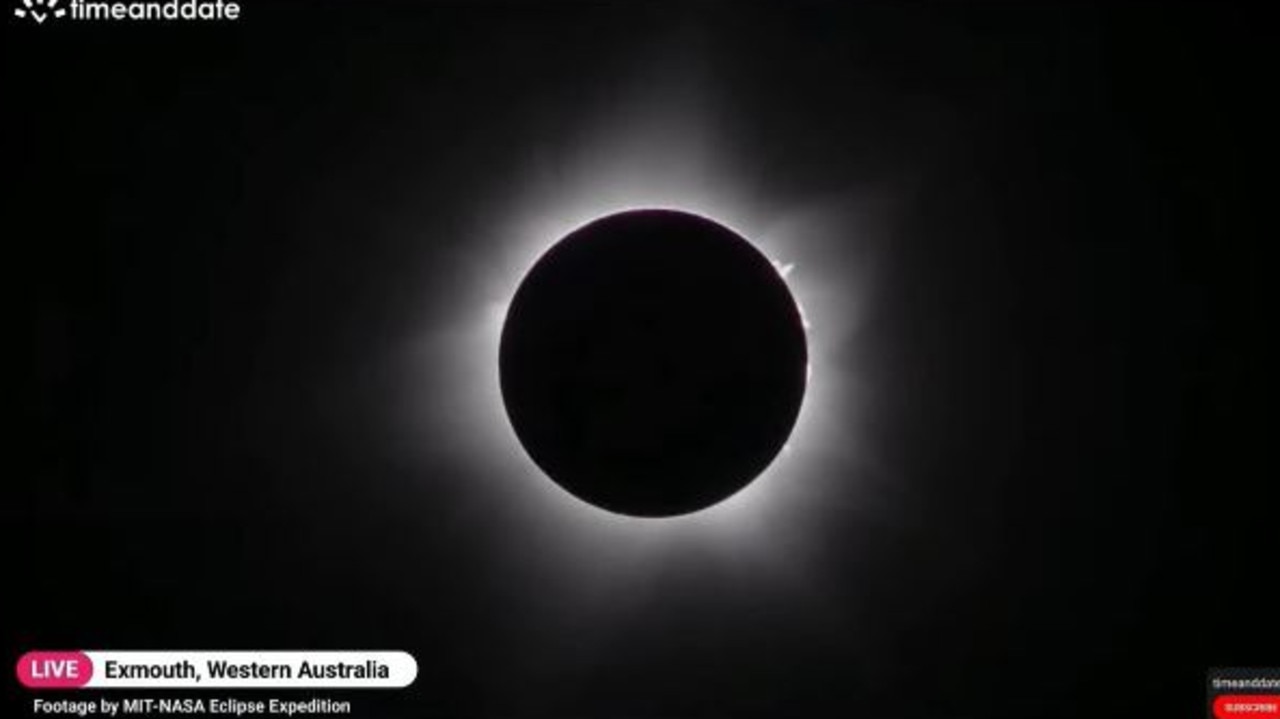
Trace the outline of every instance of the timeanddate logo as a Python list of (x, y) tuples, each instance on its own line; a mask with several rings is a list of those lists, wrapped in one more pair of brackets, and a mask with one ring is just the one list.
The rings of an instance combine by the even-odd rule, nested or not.
[(148, 22), (237, 21), (241, 15), (241, 5), (234, 0), (15, 0), (16, 4), (13, 14), (17, 19), (37, 25), (68, 22)]

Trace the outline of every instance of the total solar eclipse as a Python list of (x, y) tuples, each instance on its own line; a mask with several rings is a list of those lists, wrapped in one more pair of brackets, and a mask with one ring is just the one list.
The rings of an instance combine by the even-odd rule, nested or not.
[(570, 233), (543, 255), (523, 279), (510, 304), (501, 338), (499, 365), (503, 402), (517, 437), (529, 456), (557, 484), (583, 501), (617, 514), (664, 518), (698, 511), (728, 498), (758, 477), (783, 448), (798, 416), (806, 385), (808, 360), (804, 326), (798, 306), (773, 263), (737, 233), (709, 219), (674, 210), (633, 210), (602, 217)]

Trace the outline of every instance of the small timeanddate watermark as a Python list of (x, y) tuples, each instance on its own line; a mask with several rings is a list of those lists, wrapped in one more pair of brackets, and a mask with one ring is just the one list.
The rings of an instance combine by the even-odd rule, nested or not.
[(1208, 671), (1207, 688), (1208, 716), (1212, 719), (1280, 719), (1280, 668), (1219, 668)]

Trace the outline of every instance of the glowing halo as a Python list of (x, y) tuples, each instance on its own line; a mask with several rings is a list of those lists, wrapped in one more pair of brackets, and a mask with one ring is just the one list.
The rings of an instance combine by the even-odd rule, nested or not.
[[(512, 557), (536, 545), (539, 559), (565, 573), (565, 580), (610, 592), (645, 575), (644, 567), (673, 551), (709, 552), (728, 561), (777, 566), (786, 558), (793, 568), (825, 518), (859, 504), (865, 488), (858, 478), (872, 458), (861, 453), (863, 387), (850, 351), (872, 289), (871, 264), (858, 262), (883, 235), (882, 196), (869, 186), (789, 204), (769, 196), (766, 176), (744, 171), (706, 122), (710, 114), (696, 102), (655, 102), (640, 92), (634, 101), (581, 133), (565, 127), (565, 146), (515, 165), (485, 205), (491, 210), (464, 239), (467, 256), (452, 268), (451, 297), (434, 296), (426, 303), (444, 311), (444, 319), (418, 338), (406, 361), (433, 371), (415, 370), (423, 393), (408, 403), (408, 426), (450, 442), (449, 461), (471, 468), (479, 486), (467, 488), (528, 544), (511, 550)], [(803, 316), (809, 349), (806, 397), (787, 445), (771, 465), (746, 488), (702, 512), (659, 520), (606, 513), (577, 500), (546, 479), (524, 452), (505, 414), (499, 386), (498, 349), (507, 306), (528, 269), (560, 238), (596, 218), (634, 209), (673, 209), (710, 218), (746, 238), (777, 266)]]

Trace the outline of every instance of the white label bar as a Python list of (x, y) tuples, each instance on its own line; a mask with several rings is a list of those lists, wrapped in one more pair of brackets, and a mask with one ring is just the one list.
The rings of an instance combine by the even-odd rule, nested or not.
[(32, 651), (20, 657), (17, 672), (20, 682), (31, 688), (86, 688), (103, 689), (126, 688), (212, 689), (225, 688), (401, 688), (410, 685), (417, 676), (417, 663), (409, 653), (399, 651)]

